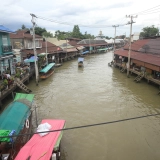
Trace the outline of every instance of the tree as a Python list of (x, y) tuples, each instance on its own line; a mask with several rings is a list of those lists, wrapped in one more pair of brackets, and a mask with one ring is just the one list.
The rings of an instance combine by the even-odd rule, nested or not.
[(45, 32), (47, 32), (45, 28), (37, 27), (35, 27), (35, 34), (39, 35), (40, 36), (44, 36), (42, 34)]
[(21, 28), (22, 29), (26, 29), (25, 25), (23, 24)]
[(46, 32), (48, 31), (44, 32), (43, 31), (42, 36), (47, 37), (53, 38), (53, 34), (50, 32)]
[(140, 33), (140, 37), (144, 37), (145, 38), (154, 36), (159, 35), (159, 29), (154, 27), (154, 25), (150, 26), (152, 27), (146, 27), (142, 29), (144, 31)]
[(72, 37), (77, 38), (78, 38), (82, 39), (83, 37), (82, 33), (81, 33), (78, 25), (74, 25), (74, 27), (72, 33)]

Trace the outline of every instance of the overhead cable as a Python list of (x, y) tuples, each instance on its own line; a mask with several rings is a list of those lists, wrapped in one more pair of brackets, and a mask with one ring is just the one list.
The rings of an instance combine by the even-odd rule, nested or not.
[(153, 7), (139, 12), (133, 14), (131, 15), (135, 15), (148, 12), (160, 6), (160, 5)]
[[(74, 26), (75, 24), (67, 22), (54, 20), (42, 17), (38, 16), (36, 16), (37, 18), (48, 21), (60, 24)], [(76, 24), (81, 27), (94, 28), (101, 28), (112, 27), (112, 25), (104, 25), (106, 24), (102, 25), (90, 25)], [(121, 24), (118, 26), (123, 26), (128, 24)]]
[(43, 133), (57, 132), (62, 131), (77, 129), (86, 128), (91, 127), (104, 125), (117, 123), (121, 122), (125, 122), (127, 121), (139, 119), (143, 118), (156, 116), (160, 115), (160, 113), (156, 113), (158, 114), (152, 114), (141, 116), (129, 118), (118, 120), (106, 122), (99, 123), (87, 125), (73, 127), (60, 129), (56, 130), (45, 131), (32, 133), (32, 134), (31, 133), (23, 134), (8, 136), (0, 136), (0, 138), (6, 138), (11, 137), (9, 138), (16, 137), (25, 136), (36, 134)]

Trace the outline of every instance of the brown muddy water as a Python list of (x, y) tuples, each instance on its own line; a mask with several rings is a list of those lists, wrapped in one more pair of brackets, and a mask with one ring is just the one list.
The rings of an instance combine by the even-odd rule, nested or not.
[[(36, 86), (33, 79), (28, 86), (32, 90), (35, 95), (35, 101), (38, 107), (38, 118), (39, 122), (43, 119), (66, 119), (66, 128), (71, 127), (91, 124), (118, 120), (150, 114), (155, 114), (160, 112), (160, 96), (157, 95), (158, 91), (158, 86), (153, 85), (149, 85), (144, 80), (140, 83), (136, 83), (132, 80), (136, 77), (133, 75), (128, 79), (126, 73), (121, 73), (119, 69), (110, 67), (108, 65), (112, 58), (112, 52), (100, 54), (93, 54), (85, 57), (84, 68), (78, 68), (77, 59), (66, 62), (60, 68), (56, 68), (54, 75), (44, 81), (40, 81), (39, 86)], [(61, 147), (61, 160), (160, 160), (160, 116), (155, 117), (151, 117), (140, 119), (117, 123), (80, 129), (77, 129), (68, 131), (64, 131)]]

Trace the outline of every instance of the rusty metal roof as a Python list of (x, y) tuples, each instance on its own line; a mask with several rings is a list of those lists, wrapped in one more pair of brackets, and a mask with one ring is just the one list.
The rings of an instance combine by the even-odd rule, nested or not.
[[(131, 52), (130, 56), (133, 60), (134, 59), (144, 62), (148, 63), (153, 65), (160, 66), (160, 55), (151, 54), (138, 52), (132, 51)], [(125, 57), (129, 57), (128, 56), (129, 51), (128, 50), (120, 49), (118, 50), (117, 51), (116, 49), (115, 54), (120, 55)]]

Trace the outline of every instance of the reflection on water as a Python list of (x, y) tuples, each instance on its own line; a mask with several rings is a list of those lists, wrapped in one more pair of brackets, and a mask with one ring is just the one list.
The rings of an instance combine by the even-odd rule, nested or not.
[[(111, 62), (112, 57), (112, 53), (95, 54), (85, 57), (84, 68), (78, 68), (77, 59), (66, 62), (60, 68), (56, 68), (55, 74), (46, 80), (40, 82), (38, 87), (35, 85), (34, 80), (29, 84), (29, 88), (32, 88), (35, 94), (35, 100), (39, 108), (39, 122), (43, 119), (49, 118), (60, 119), (66, 119), (66, 127), (71, 127), (90, 124), (117, 120), (132, 117), (154, 113), (158, 113), (160, 108), (160, 98), (157, 96), (158, 90), (155, 86), (149, 85), (145, 82), (137, 83), (134, 82), (134, 76), (127, 78), (126, 73), (121, 73), (119, 69), (108, 67), (108, 62)], [(93, 127), (73, 130), (64, 132), (62, 143), (62, 156), (61, 160), (139, 160), (160, 160), (160, 154), (159, 150), (160, 146), (160, 125), (159, 117), (151, 117), (142, 119), (107, 125)]]

